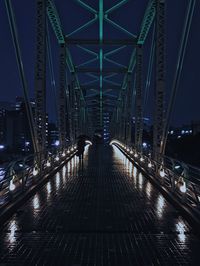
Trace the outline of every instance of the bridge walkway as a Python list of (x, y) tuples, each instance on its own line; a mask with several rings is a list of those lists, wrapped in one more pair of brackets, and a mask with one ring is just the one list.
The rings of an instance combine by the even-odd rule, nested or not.
[(79, 163), (79, 159), (75, 157), (52, 178), (9, 219), (0, 229), (0, 265), (33, 265), (98, 266), (167, 265), (200, 265), (200, 239), (196, 237), (192, 229), (175, 208), (167, 202), (160, 192), (136, 169), (116, 147), (99, 145), (98, 147), (91, 146), (87, 149), (83, 165)]

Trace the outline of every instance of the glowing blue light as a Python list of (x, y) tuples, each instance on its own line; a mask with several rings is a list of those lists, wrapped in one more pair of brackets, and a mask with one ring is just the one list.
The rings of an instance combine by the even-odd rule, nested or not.
[(144, 148), (147, 148), (147, 143), (143, 142), (145, 143), (142, 144)]
[(60, 143), (59, 140), (56, 140), (54, 144), (55, 146), (59, 146)]

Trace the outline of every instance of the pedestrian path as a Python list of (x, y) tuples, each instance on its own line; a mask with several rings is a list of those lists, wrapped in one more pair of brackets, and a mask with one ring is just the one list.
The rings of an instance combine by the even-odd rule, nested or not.
[(200, 241), (187, 223), (173, 206), (167, 202), (160, 192), (140, 173), (116, 147), (99, 145), (88, 147), (82, 165), (76, 156), (69, 162), (40, 190), (17, 211), (10, 220), (0, 227), (0, 266), (5, 265), (29, 265), (104, 266), (161, 265), (200, 265)]

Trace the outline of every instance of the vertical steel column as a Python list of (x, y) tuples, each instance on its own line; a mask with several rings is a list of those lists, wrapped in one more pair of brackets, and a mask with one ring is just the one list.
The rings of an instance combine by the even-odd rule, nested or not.
[(38, 146), (40, 152), (44, 152), (46, 148), (46, 0), (36, 0), (37, 10), (37, 19), (36, 21), (37, 25), (36, 54), (35, 79), (35, 97), (36, 107), (35, 111), (36, 127), (37, 142)]
[(78, 104), (78, 93), (76, 89), (76, 86), (74, 89), (74, 137), (75, 141), (78, 135), (78, 107), (79, 109)]
[(142, 67), (143, 55), (142, 46), (138, 45), (136, 49), (136, 72), (135, 76), (136, 86), (135, 108), (135, 147), (139, 153), (140, 151), (141, 153), (142, 145), (143, 125), (143, 110), (142, 87)]
[(165, 94), (165, 0), (156, 0), (156, 77), (155, 100), (154, 122), (153, 135), (153, 156), (155, 160), (159, 160), (162, 145), (161, 140), (163, 133), (164, 124), (165, 116), (165, 106), (164, 102)]
[(80, 111), (79, 118), (79, 132), (80, 134), (84, 134), (85, 132), (85, 105), (83, 99), (80, 99), (80, 109), (79, 113)]
[(120, 138), (120, 124), (121, 118), (120, 120), (121, 111), (121, 107), (117, 105), (116, 112), (116, 121), (115, 125), (116, 131), (115, 129), (116, 134), (115, 132), (115, 138), (116, 136), (119, 140)]
[(67, 101), (67, 117), (68, 125), (67, 123), (68, 129), (69, 138), (70, 142), (73, 142), (72, 124), (72, 114), (71, 99), (71, 86), (69, 85), (68, 84), (66, 93)]
[(122, 116), (123, 108), (123, 103), (122, 99), (119, 99), (119, 113), (118, 111), (119, 119), (119, 130), (118, 128), (119, 134), (119, 139), (122, 140), (123, 139), (122, 134), (123, 136), (122, 132), (123, 124), (123, 114)]
[(131, 137), (132, 121), (132, 97), (131, 80), (131, 73), (128, 73), (127, 82), (127, 104), (126, 102), (127, 107), (126, 122), (126, 139), (127, 145), (130, 145), (131, 143)]
[(80, 93), (76, 88), (75, 99), (75, 116), (76, 120), (75, 118), (76, 126), (76, 139), (80, 134), (80, 125), (81, 127), (80, 121), (81, 113), (80, 106), (81, 108), (80, 101)]
[(123, 93), (122, 99), (123, 97), (122, 104), (122, 138), (123, 142), (126, 142), (126, 117), (127, 111), (126, 106), (127, 108), (126, 104), (127, 100), (127, 93), (126, 95), (124, 90)]
[(74, 89), (75, 85), (75, 77), (73, 72), (72, 75), (72, 79), (70, 89), (70, 112), (71, 128), (71, 142), (74, 143), (75, 139), (75, 87)]
[(59, 93), (59, 97), (58, 104), (59, 102), (58, 108), (59, 108), (58, 112), (59, 116), (58, 118), (59, 134), (60, 148), (63, 149), (65, 148), (66, 144), (66, 51), (65, 44), (61, 44), (60, 47), (60, 76)]

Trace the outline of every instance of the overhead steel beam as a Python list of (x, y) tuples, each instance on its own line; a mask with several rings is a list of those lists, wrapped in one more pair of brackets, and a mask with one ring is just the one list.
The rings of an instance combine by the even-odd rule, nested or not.
[(47, 12), (50, 22), (55, 34), (57, 39), (60, 44), (64, 44), (65, 43), (65, 39), (63, 34), (62, 31), (60, 19), (53, 1), (51, 0), (47, 0)]
[(137, 43), (139, 45), (143, 45), (147, 37), (150, 30), (152, 24), (155, 17), (156, 11), (156, 0), (150, 0), (148, 4), (147, 8), (145, 12), (141, 27), (140, 32)]
[(112, 13), (114, 10), (118, 9), (129, 1), (130, 0), (121, 0), (121, 1), (114, 5), (112, 7), (105, 11), (105, 15), (106, 14)]
[[(74, 39), (66, 37), (65, 38), (66, 44), (71, 45), (99, 45), (99, 39)], [(118, 40), (114, 39), (106, 40), (102, 40), (102, 45), (133, 45), (133, 46), (137, 45), (137, 39), (135, 38), (131, 38), (133, 39), (122, 39)]]
[[(85, 85), (80, 85), (81, 89), (84, 90), (97, 90), (98, 88), (98, 86), (90, 85), (83, 86)], [(121, 86), (111, 85), (110, 86), (108, 85), (102, 89), (107, 90), (107, 89), (112, 90), (118, 90), (122, 87)]]
[(75, 71), (78, 73), (95, 73), (100, 74), (100, 73), (104, 74), (105, 72), (105, 74), (114, 73), (126, 73), (127, 71), (127, 69), (125, 68), (105, 68), (101, 70), (100, 69), (90, 68), (75, 67)]

